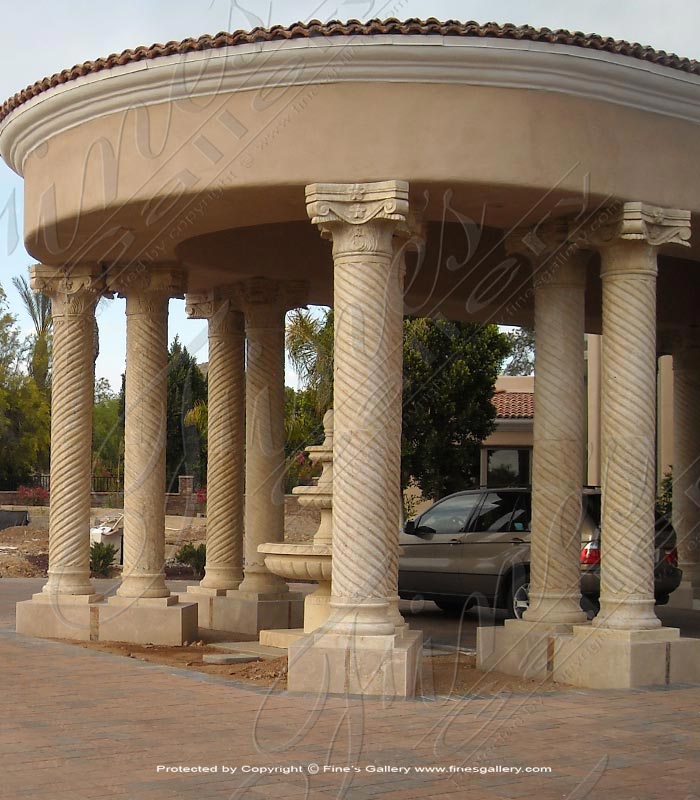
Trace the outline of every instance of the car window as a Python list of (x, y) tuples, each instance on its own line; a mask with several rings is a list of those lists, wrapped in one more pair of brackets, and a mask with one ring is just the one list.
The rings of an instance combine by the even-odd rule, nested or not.
[(518, 498), (511, 522), (511, 530), (518, 532), (531, 532), (531, 494), (528, 492), (515, 492)]
[(459, 495), (445, 499), (427, 511), (419, 518), (417, 530), (421, 532), (442, 533), (460, 533), (464, 530), (481, 498), (479, 494)]
[(511, 525), (513, 514), (519, 499), (519, 493), (513, 492), (489, 492), (485, 497), (479, 513), (470, 527), (474, 532), (505, 532), (513, 530)]

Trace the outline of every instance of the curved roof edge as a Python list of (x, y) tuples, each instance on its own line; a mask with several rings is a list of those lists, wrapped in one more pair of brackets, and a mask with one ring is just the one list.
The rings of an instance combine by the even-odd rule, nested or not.
[(50, 89), (92, 73), (135, 62), (173, 55), (239, 45), (302, 38), (343, 36), (402, 35), (430, 35), (508, 39), (561, 44), (622, 55), (700, 76), (700, 62), (638, 44), (597, 35), (560, 29), (536, 28), (526, 25), (469, 22), (410, 19), (403, 21), (393, 18), (384, 21), (376, 19), (363, 23), (357, 20), (321, 22), (316, 20), (306, 23), (299, 22), (287, 27), (275, 26), (268, 29), (259, 27), (250, 31), (222, 32), (213, 36), (209, 35), (130, 49), (72, 67), (36, 82), (5, 101), (0, 108), (0, 122), (14, 110), (34, 97)]

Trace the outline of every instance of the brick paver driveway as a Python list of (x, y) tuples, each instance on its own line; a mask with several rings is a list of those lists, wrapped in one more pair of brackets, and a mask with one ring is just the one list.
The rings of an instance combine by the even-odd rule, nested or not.
[[(568, 691), (552, 695), (510, 696), (381, 703), (348, 698), (301, 697), (246, 688), (202, 675), (16, 635), (13, 630), (13, 602), (37, 589), (35, 580), (0, 580), (0, 674), (2, 678), (2, 724), (0, 728), (0, 797), (39, 800), (80, 800), (84, 798), (129, 798), (134, 800), (230, 798), (234, 800), (365, 798), (543, 798), (681, 798), (700, 798), (700, 686), (629, 692)], [(164, 768), (216, 768), (217, 772), (165, 772)], [(551, 773), (525, 773), (525, 767), (550, 767)], [(470, 767), (484, 773), (454, 771)], [(424, 768), (441, 768), (444, 772), (419, 771)]]

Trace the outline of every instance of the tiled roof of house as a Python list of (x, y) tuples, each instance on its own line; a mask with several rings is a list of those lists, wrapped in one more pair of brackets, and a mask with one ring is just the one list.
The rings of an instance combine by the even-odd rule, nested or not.
[(537, 28), (526, 25), (450, 21), (442, 22), (434, 18), (400, 20), (392, 18), (383, 21), (375, 19), (365, 23), (356, 20), (322, 22), (315, 20), (308, 23), (296, 23), (288, 27), (274, 26), (268, 29), (259, 27), (249, 31), (223, 32), (213, 36), (209, 35), (130, 49), (78, 65), (37, 82), (5, 101), (0, 110), (0, 120), (33, 97), (54, 87), (88, 74), (134, 62), (166, 56), (251, 43), (300, 38), (341, 36), (402, 35), (434, 35), (510, 39), (561, 44), (622, 55), (690, 73), (700, 74), (699, 62), (645, 46), (598, 35), (559, 29)]
[(534, 394), (529, 392), (517, 392), (497, 391), (492, 398), (492, 402), (496, 409), (496, 415), (497, 419), (530, 419), (534, 417)]

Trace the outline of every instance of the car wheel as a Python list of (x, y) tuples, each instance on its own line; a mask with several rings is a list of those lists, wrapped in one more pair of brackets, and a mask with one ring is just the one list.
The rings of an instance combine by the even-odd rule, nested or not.
[(521, 619), (523, 614), (529, 608), (529, 593), (530, 589), (529, 576), (522, 572), (517, 572), (513, 574), (511, 587), (508, 593), (507, 604), (506, 610), (509, 618)]

